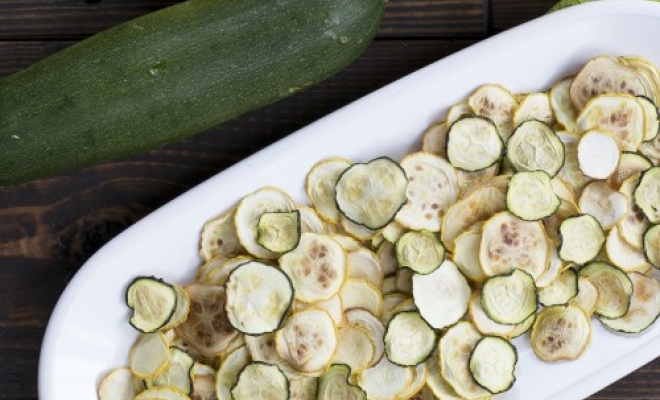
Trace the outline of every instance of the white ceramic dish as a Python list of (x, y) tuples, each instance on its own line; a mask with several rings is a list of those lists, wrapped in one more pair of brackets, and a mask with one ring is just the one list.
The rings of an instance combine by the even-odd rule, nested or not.
[[(397, 157), (419, 147), (421, 133), (428, 124), (445, 113), (449, 105), (465, 97), (481, 83), (500, 83), (517, 92), (545, 90), (554, 81), (574, 71), (591, 57), (600, 54), (642, 55), (660, 64), (660, 48), (654, 39), (660, 36), (660, 4), (633, 0), (611, 0), (586, 4), (543, 17), (478, 44), (420, 70), (318, 121), (212, 178), (143, 219), (100, 250), (78, 272), (60, 299), (51, 318), (43, 343), (39, 368), (39, 398), (43, 400), (95, 400), (98, 381), (110, 368), (127, 364), (127, 351), (137, 335), (127, 322), (128, 311), (123, 301), (125, 287), (134, 276), (142, 274), (155, 275), (174, 282), (189, 282), (201, 261), (197, 253), (198, 235), (203, 222), (228, 208), (242, 196), (262, 186), (273, 185), (283, 188), (300, 202), (304, 201), (303, 183), (305, 174), (316, 161), (329, 156), (343, 156), (356, 161), (367, 160), (382, 155)], [(514, 389), (498, 398), (531, 400), (542, 399), (572, 400), (584, 398), (660, 355), (660, 324), (656, 324), (640, 337), (628, 338), (607, 333), (595, 322), (591, 347), (580, 360), (552, 365), (537, 361), (527, 343), (517, 341), (520, 357)]]

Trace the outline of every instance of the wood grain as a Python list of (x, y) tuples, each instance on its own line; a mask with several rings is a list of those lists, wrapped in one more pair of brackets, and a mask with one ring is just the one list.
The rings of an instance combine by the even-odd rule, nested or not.
[(532, 0), (528, 1), (514, 0), (493, 0), (491, 3), (489, 16), (490, 22), (490, 34), (498, 33), (543, 15), (558, 1), (556, 0)]
[[(82, 0), (0, 0), (0, 39), (42, 39), (50, 37), (82, 38), (98, 32), (125, 21), (179, 2), (175, 0), (104, 0), (97, 2), (86, 2)], [(487, 0), (389, 0), (381, 31), (383, 36), (470, 36), (485, 35), (487, 28)]]

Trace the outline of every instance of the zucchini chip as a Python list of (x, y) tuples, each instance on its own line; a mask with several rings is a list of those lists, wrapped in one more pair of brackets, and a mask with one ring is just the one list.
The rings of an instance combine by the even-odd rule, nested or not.
[(166, 325), (175, 313), (177, 306), (177, 293), (175, 286), (154, 277), (147, 277), (141, 276), (134, 279), (128, 286), (125, 297), (126, 303), (132, 312), (129, 322), (134, 328), (143, 333), (149, 333), (157, 331)]
[(515, 171), (521, 172), (542, 171), (548, 173), (551, 177), (556, 175), (564, 164), (565, 152), (563, 144), (552, 128), (543, 122), (535, 120), (529, 120), (517, 127), (507, 142), (507, 157)]
[(358, 374), (357, 382), (361, 388), (365, 391), (369, 400), (396, 400), (400, 398), (400, 394), (404, 392), (412, 381), (413, 368), (399, 366), (389, 361), (388, 357), (384, 357), (374, 366), (363, 371)]
[(551, 106), (549, 94), (547, 93), (528, 93), (522, 100), (513, 115), (513, 126), (517, 127), (521, 124), (527, 121), (534, 120), (540, 121), (551, 126), (556, 123), (555, 115)]
[(619, 145), (614, 137), (605, 131), (597, 130), (590, 130), (583, 135), (580, 140), (577, 149), (578, 162), (580, 169), (585, 176), (596, 179), (606, 179), (614, 173), (619, 163), (620, 153)]
[(642, 250), (635, 248), (627, 243), (620, 234), (619, 227), (616, 226), (609, 232), (606, 243), (605, 248), (608, 260), (613, 264), (625, 272), (642, 272), (650, 269), (645, 256)]
[(165, 386), (162, 386), (144, 390), (133, 399), (135, 400), (190, 400), (187, 394), (179, 389), (174, 387)]
[(328, 300), (316, 302), (317, 303), (306, 303), (296, 300), (294, 300), (292, 308), (292, 312), (298, 312), (311, 307), (317, 307), (322, 309), (326, 311), (338, 325), (342, 323), (344, 318), (343, 313), (343, 305), (339, 293)]
[(434, 154), (443, 158), (446, 158), (446, 139), (448, 128), (446, 121), (436, 121), (429, 126), (423, 134), (422, 143), (422, 151), (428, 153)]
[(412, 399), (417, 393), (421, 391), (425, 384), (428, 374), (428, 369), (426, 363), (421, 363), (414, 367), (410, 367), (412, 376), (409, 384), (405, 390), (399, 394), (401, 399)]
[(382, 294), (379, 289), (369, 282), (363, 279), (348, 279), (343, 286), (339, 294), (343, 309), (346, 310), (354, 308), (362, 308), (377, 316), (381, 315), (383, 304), (383, 299)]
[(324, 219), (332, 223), (338, 223), (340, 218), (340, 213), (335, 202), (335, 187), (340, 175), (349, 167), (351, 166), (351, 162), (343, 158), (333, 158), (321, 161), (312, 168), (307, 175), (305, 183), (306, 194), (317, 213)]
[(537, 293), (533, 278), (527, 273), (519, 269), (515, 269), (510, 273), (489, 278), (483, 285), (481, 299), (482, 307), (489, 318), (498, 323), (503, 324), (515, 325), (523, 322), (536, 312), (538, 306)]
[(275, 253), (285, 253), (292, 250), (297, 246), (300, 239), (301, 231), (301, 220), (299, 210), (288, 212), (267, 212), (262, 214), (259, 219), (258, 226), (257, 242), (266, 249)]
[(245, 253), (245, 250), (238, 239), (234, 222), (236, 208), (234, 207), (225, 213), (205, 223), (202, 229), (200, 241), (199, 253), (206, 261), (218, 256), (233, 257)]
[[(377, 249), (377, 256), (380, 262), (382, 268), (382, 272), (384, 276), (390, 276), (396, 273), (398, 267), (396, 260), (396, 250), (395, 245), (388, 241), (386, 241)], [(384, 287), (382, 291), (385, 291)]]
[(462, 101), (451, 106), (448, 111), (446, 117), (446, 123), (448, 128), (457, 121), (462, 118), (466, 116), (474, 115), (474, 112), (470, 105), (467, 101)]
[(449, 206), (455, 202), (459, 192), (456, 175), (453, 167), (446, 161), (438, 156), (421, 152), (409, 154), (401, 160), (401, 165), (408, 179), (408, 185), (406, 191), (407, 203), (396, 213), (396, 221), (403, 226), (410, 229), (425, 230), (436, 232), (440, 230), (441, 220)]
[(631, 67), (637, 71), (644, 84), (647, 89), (647, 96), (651, 98), (657, 105), (660, 101), (660, 72), (656, 66), (653, 63), (646, 59), (641, 57), (619, 57), (619, 61)]
[(408, 268), (419, 274), (428, 274), (436, 270), (443, 262), (445, 258), (445, 251), (444, 247), (433, 233), (426, 231), (416, 232), (418, 231), (411, 231), (402, 235), (396, 243), (396, 257), (398, 265), (403, 268)]
[(495, 336), (484, 336), (476, 344), (470, 356), (469, 363), (470, 372), (475, 381), (481, 386), (493, 394), (501, 393), (509, 390), (515, 381), (515, 369), (518, 359), (516, 348), (508, 340)]
[(501, 86), (491, 84), (487, 84), (479, 87), (468, 99), (468, 103), (473, 111), (478, 115), (488, 118), (494, 122), (501, 137), (506, 141), (510, 135), (513, 129), (513, 114), (519, 105), (517, 100), (508, 90)]
[(579, 214), (565, 219), (560, 225), (559, 230), (561, 241), (558, 254), (561, 260), (580, 264), (584, 264), (594, 259), (600, 252), (605, 242), (605, 235), (599, 222), (592, 215), (586, 214)]
[(279, 261), (280, 268), (286, 273), (291, 280), (295, 291), (295, 298), (300, 301), (311, 303), (330, 299), (338, 293), (346, 278), (347, 272), (347, 257), (343, 248), (334, 240), (327, 236), (308, 233), (304, 233), (301, 237), (299, 244), (296, 249), (282, 256)]
[(483, 388), (475, 381), (470, 372), (469, 362), (471, 354), (476, 344), (482, 337), (471, 323), (462, 321), (447, 330), (441, 338), (439, 342), (439, 360), (440, 370), (443, 377), (460, 397), (467, 399), (472, 399), (490, 396), (490, 393)]
[(568, 304), (580, 307), (588, 316), (591, 316), (595, 311), (598, 299), (598, 290), (587, 278), (578, 276), (578, 291), (577, 296), (570, 300)]
[(483, 309), (481, 298), (481, 289), (472, 295), (469, 306), (469, 314), (472, 322), (480, 333), (486, 335), (493, 335), (502, 337), (508, 339), (514, 338), (526, 332), (531, 326), (534, 321), (536, 314), (532, 314), (529, 318), (522, 323), (517, 325), (512, 325), (500, 324), (490, 319)]
[(644, 156), (648, 158), (652, 161), (654, 165), (660, 165), (660, 133), (652, 140), (648, 142), (643, 142), (638, 149), (640, 153)]
[(476, 230), (468, 230), (459, 235), (455, 241), (455, 247), (453, 256), (453, 260), (463, 275), (471, 281), (482, 282), (486, 280), (488, 276), (484, 273), (479, 260), (479, 253), (482, 237), (482, 232), (480, 228)]
[(361, 247), (361, 245), (355, 238), (338, 233), (327, 235), (327, 237), (333, 240), (340, 245), (342, 249), (346, 252), (351, 252), (359, 250)]
[(660, 223), (660, 165), (649, 169), (642, 173), (637, 187), (635, 190), (633, 195), (635, 204), (641, 209), (652, 224), (656, 224)]
[(570, 98), (570, 87), (573, 81), (573, 77), (566, 77), (555, 83), (550, 91), (549, 97), (551, 106), (557, 121), (560, 124), (569, 132), (573, 133), (577, 132), (576, 120), (577, 118), (577, 112)]
[(374, 347), (374, 352), (373, 357), (369, 364), (369, 368), (377, 364), (384, 354), (384, 342), (385, 328), (382, 322), (367, 310), (356, 308), (345, 312), (346, 325), (363, 329), (369, 336)]
[(163, 334), (159, 332), (149, 333), (141, 334), (131, 349), (129, 356), (129, 364), (131, 372), (137, 377), (141, 379), (152, 379), (166, 369), (169, 362), (169, 350), (168, 343)]
[(633, 291), (633, 285), (628, 275), (619, 269), (607, 263), (600, 261), (594, 261), (582, 267), (579, 271), (579, 276), (588, 279), (596, 288), (598, 292), (598, 298), (594, 313), (603, 317), (612, 319), (621, 317), (627, 312), (630, 304), (630, 298)]
[(225, 287), (204, 283), (195, 283), (185, 287), (190, 299), (190, 312), (186, 321), (175, 329), (178, 336), (203, 355), (214, 356), (222, 352), (239, 333), (232, 328), (225, 310)]
[(635, 174), (624, 181), (619, 190), (622, 193), (627, 196), (628, 202), (628, 209), (626, 215), (621, 219), (617, 225), (621, 236), (627, 243), (637, 249), (643, 249), (642, 236), (651, 224), (644, 213), (634, 202), (634, 189), (639, 185), (640, 174)]
[(564, 164), (556, 176), (558, 178), (568, 185), (575, 194), (579, 194), (582, 190), (592, 179), (583, 174), (580, 168), (578, 158), (578, 148), (580, 137), (564, 132), (557, 132), (557, 136), (562, 142), (564, 146)]
[(253, 362), (244, 367), (238, 375), (238, 380), (231, 390), (232, 400), (288, 400), (290, 395), (289, 388), (289, 382), (286, 376), (276, 365), (272, 365), (261, 362)]
[(174, 387), (179, 389), (186, 394), (192, 394), (192, 380), (191, 373), (195, 360), (189, 354), (182, 350), (175, 347), (169, 347), (169, 361), (167, 366), (163, 371), (148, 382), (148, 387), (167, 386)]
[(564, 360), (575, 360), (585, 351), (591, 340), (591, 323), (589, 318), (582, 309), (576, 306), (554, 306), (545, 308), (540, 311), (532, 328), (530, 340), (533, 351), (541, 360), (552, 362)]
[(549, 261), (548, 267), (544, 273), (535, 281), (536, 283), (537, 289), (543, 288), (549, 286), (559, 275), (562, 271), (566, 269), (564, 264), (559, 257), (557, 248), (551, 244), (550, 248)]
[(503, 188), (498, 176), (493, 179), (478, 183), (478, 187), (465, 194), (455, 203), (448, 209), (443, 220), (441, 231), (441, 240), (445, 247), (450, 251), (454, 251), (455, 239), (470, 226), (478, 222), (484, 221), (499, 212), (506, 210), (506, 187), (510, 178), (506, 177), (504, 188)]
[(344, 326), (338, 328), (338, 332), (337, 351), (332, 362), (336, 364), (344, 364), (350, 367), (353, 374), (358, 373), (367, 368), (371, 365), (376, 349), (371, 337), (365, 329), (354, 326)]
[(643, 237), (643, 246), (645, 255), (648, 261), (656, 268), (660, 269), (660, 225), (654, 225), (648, 229), (645, 233)]
[(452, 165), (461, 170), (471, 172), (480, 171), (497, 164), (502, 157), (504, 149), (504, 143), (496, 125), (490, 119), (476, 116), (468, 116), (460, 119), (451, 125), (447, 134), (447, 158)]
[(386, 241), (387, 241), (393, 244), (397, 241), (400, 236), (409, 229), (396, 221), (393, 221), (384, 227), (381, 231)]
[(636, 151), (641, 143), (644, 136), (644, 112), (642, 107), (634, 96), (622, 94), (604, 94), (592, 99), (580, 113), (577, 122), (579, 132), (583, 134), (591, 130), (608, 131), (613, 134), (619, 146), (622, 151)]
[(195, 372), (195, 367), (193, 367), (193, 372), (191, 372), (191, 377), (193, 384), (193, 391), (189, 398), (196, 400), (218, 400), (215, 391), (215, 371), (213, 368), (200, 364), (195, 364), (195, 366), (199, 365), (209, 369), (209, 373), (204, 372), (200, 373)]
[(354, 222), (370, 229), (380, 229), (392, 221), (399, 210), (407, 201), (406, 192), (408, 181), (405, 173), (401, 166), (390, 158), (382, 157), (363, 164), (359, 163), (352, 165), (341, 174), (335, 187), (335, 197), (337, 205), (342, 215)]
[(574, 106), (578, 111), (583, 109), (591, 99), (605, 93), (627, 93), (631, 95), (646, 95), (646, 89), (641, 81), (637, 72), (633, 69), (620, 62), (615, 57), (609, 56), (598, 56), (587, 62), (574, 79), (570, 87), (570, 97)]
[[(461, 398), (448, 383), (442, 375), (439, 364), (439, 357), (435, 352), (427, 361), (427, 377), (426, 386), (432, 393), (432, 397), (429, 399), (422, 399), (425, 400), (464, 400), (462, 396)], [(473, 400), (487, 400), (491, 397), (489, 395)]]
[(529, 273), (536, 280), (545, 272), (549, 264), (550, 248), (550, 242), (541, 223), (524, 221), (507, 212), (503, 212), (495, 215), (484, 224), (479, 256), (482, 267), (487, 276), (494, 276), (508, 273), (517, 268)]
[(356, 223), (343, 216), (340, 219), (340, 225), (344, 232), (356, 239), (362, 241), (367, 241), (372, 239), (378, 232), (377, 230), (370, 229), (362, 225)]
[(417, 311), (404, 311), (394, 315), (387, 325), (384, 341), (386, 354), (389, 360), (397, 365), (406, 366), (414, 366), (422, 363), (430, 356), (434, 349), (437, 342), (437, 336), (434, 330), (421, 316)]
[(247, 346), (242, 346), (229, 353), (223, 360), (217, 372), (215, 382), (215, 387), (216, 395), (218, 400), (233, 400), (231, 396), (231, 388), (235, 385), (238, 380), (238, 375), (244, 367), (250, 363), (250, 353)]
[(561, 204), (560, 198), (556, 195), (553, 189), (550, 176), (545, 171), (535, 171), (533, 172), (521, 172), (514, 174), (511, 178), (507, 192), (507, 208), (512, 214), (525, 221), (537, 221), (550, 216), (555, 213)]
[[(275, 331), (281, 325), (294, 297), (294, 289), (291, 281), (284, 272), (278, 269), (260, 262), (252, 261), (236, 268), (229, 276), (226, 283), (226, 299), (225, 308), (229, 322), (237, 331), (250, 335), (258, 335)], [(213, 305), (218, 303), (209, 303)]]
[(415, 272), (409, 269), (405, 268), (399, 268), (396, 273), (396, 283), (397, 291), (408, 294), (412, 294), (413, 286), (412, 279), (415, 274)]
[(604, 231), (609, 230), (617, 224), (626, 214), (628, 210), (628, 201), (625, 195), (613, 189), (605, 181), (595, 181), (586, 186), (581, 195), (579, 201), (579, 207), (582, 212), (591, 215), (597, 219)]
[(339, 399), (346, 400), (367, 400), (367, 394), (361, 387), (350, 383), (349, 378), (353, 370), (347, 365), (337, 363), (332, 365), (318, 380), (318, 396), (314, 399), (321, 400), (335, 400)]
[(332, 360), (336, 351), (338, 340), (337, 329), (331, 317), (326, 311), (319, 308), (310, 308), (291, 315), (286, 321), (284, 325), (275, 335), (275, 347), (278, 355), (288, 362), (295, 370), (310, 376), (320, 376)]
[(464, 171), (460, 170), (456, 170), (456, 174), (459, 190), (463, 190), (473, 184), (477, 182), (482, 181), (495, 177), (499, 171), (500, 163), (496, 164), (483, 170), (472, 172)]
[(382, 288), (384, 276), (385, 275), (378, 256), (366, 248), (362, 247), (357, 250), (349, 252), (347, 256), (348, 268), (348, 277), (351, 279), (362, 279), (367, 281), (377, 288)]
[(260, 217), (264, 213), (279, 212), (291, 212), (296, 210), (296, 205), (289, 195), (279, 189), (271, 187), (264, 187), (244, 197), (237, 206), (234, 221), (237, 236), (241, 244), (248, 253), (258, 258), (269, 259), (277, 258), (279, 254), (268, 250), (258, 243), (258, 225)]
[(643, 108), (645, 120), (645, 132), (642, 141), (646, 142), (654, 139), (660, 130), (660, 124), (658, 112), (658, 109), (654, 103), (651, 99), (645, 96), (638, 96), (637, 99)]
[(620, 157), (618, 167), (608, 180), (608, 183), (614, 188), (621, 188), (625, 180), (626, 180), (640, 172), (647, 170), (653, 166), (652, 162), (647, 158), (641, 154), (629, 152), (623, 152)]
[(578, 206), (574, 203), (563, 200), (561, 200), (561, 204), (555, 213), (551, 216), (544, 219), (543, 224), (548, 237), (554, 245), (559, 246), (560, 244), (560, 235), (559, 228), (562, 222), (567, 218), (581, 214)]
[[(380, 320), (386, 325), (391, 319), (393, 315), (402, 310), (399, 310), (402, 304), (413, 299), (408, 295), (403, 293), (395, 292), (383, 295), (383, 311), (380, 316)], [(412, 311), (411, 309), (406, 311)], [(413, 308), (416, 310), (416, 307)], [(414, 300), (413, 305), (414, 307)]]
[(466, 314), (471, 293), (470, 285), (453, 262), (446, 260), (438, 269), (427, 275), (416, 274), (412, 277), (413, 291), (413, 299), (422, 317), (435, 329), (441, 329), (456, 323)]
[(130, 369), (126, 367), (113, 369), (105, 375), (100, 382), (98, 388), (98, 394), (99, 400), (131, 400), (136, 396), (137, 392), (133, 382), (133, 375)]
[(576, 271), (570, 268), (560, 273), (558, 277), (547, 286), (539, 289), (538, 292), (538, 299), (540, 304), (546, 307), (558, 305), (565, 305), (569, 303), (569, 301), (576, 297), (578, 293), (578, 277)]
[(600, 318), (601, 323), (610, 330), (626, 333), (639, 333), (645, 330), (653, 324), (660, 314), (660, 282), (657, 280), (639, 273), (630, 273), (628, 275), (634, 286), (629, 309), (622, 317), (614, 319)]
[(205, 261), (197, 270), (195, 277), (195, 282), (202, 282), (205, 278), (213, 269), (222, 264), (230, 258), (228, 258), (220, 255)]

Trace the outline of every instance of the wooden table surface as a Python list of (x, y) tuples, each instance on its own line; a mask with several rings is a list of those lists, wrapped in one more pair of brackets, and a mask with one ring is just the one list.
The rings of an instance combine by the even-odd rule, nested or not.
[[(105, 243), (144, 216), (185, 191), (260, 149), (350, 102), (432, 62), (497, 33), (544, 14), (555, 0), (390, 0), (379, 34), (367, 51), (345, 71), (313, 88), (278, 103), (250, 113), (182, 142), (141, 155), (91, 167), (48, 179), (0, 189), (0, 399), (37, 399), (38, 360), (42, 338), (51, 312), (68, 281), (91, 255)], [(9, 75), (56, 51), (97, 32), (132, 18), (172, 4), (177, 0), (0, 0), (0, 76)], [(658, 359), (594, 395), (592, 399), (660, 399), (660, 363)]]

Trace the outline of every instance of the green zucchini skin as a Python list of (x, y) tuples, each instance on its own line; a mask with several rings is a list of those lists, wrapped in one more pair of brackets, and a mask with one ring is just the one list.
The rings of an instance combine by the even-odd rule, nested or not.
[(373, 39), (381, 20), (385, 4), (384, 0), (190, 0), (125, 23), (91, 37), (0, 81), (0, 187), (61, 173), (73, 169), (111, 159), (140, 153), (203, 131), (246, 112), (276, 101), (314, 84), (342, 70), (362, 53)]

